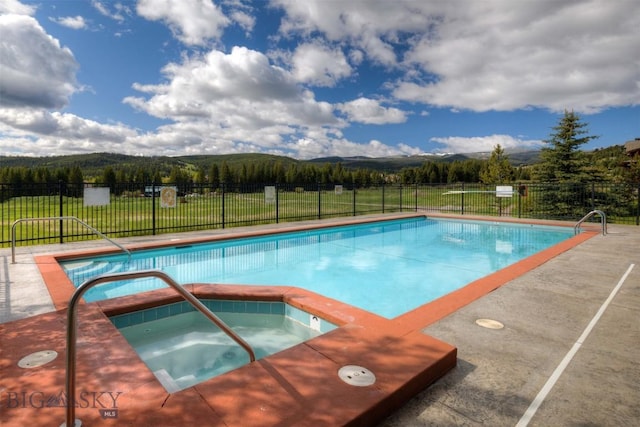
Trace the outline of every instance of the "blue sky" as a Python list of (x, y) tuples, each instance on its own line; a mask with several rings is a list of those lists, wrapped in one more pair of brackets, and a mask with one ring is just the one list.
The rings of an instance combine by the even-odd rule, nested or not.
[(392, 0), (260, 0), (50, 0), (30, 1), (4, 0), (0, 5), (0, 155), (38, 156), (106, 152), (140, 155), (183, 155), (258, 152), (306, 159), (330, 156), (387, 156), (490, 151), (498, 144), (507, 149), (538, 149), (566, 110), (579, 112), (591, 135), (600, 136), (583, 149), (614, 146), (640, 136), (640, 3), (636, 0)]

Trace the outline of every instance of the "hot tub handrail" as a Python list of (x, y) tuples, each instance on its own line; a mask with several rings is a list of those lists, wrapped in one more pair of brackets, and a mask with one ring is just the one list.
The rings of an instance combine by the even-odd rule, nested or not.
[(111, 243), (119, 248), (124, 252), (126, 252), (130, 261), (131, 257), (131, 253), (130, 250), (111, 239), (95, 228), (76, 217), (72, 216), (61, 216), (57, 217), (26, 218), (17, 219), (12, 223), (11, 232), (11, 244), (12, 264), (15, 264), (15, 258), (16, 236), (15, 230), (18, 223), (25, 222), (67, 220), (71, 220), (76, 222), (87, 228), (95, 234)]
[(251, 363), (256, 360), (254, 351), (246, 341), (239, 336), (227, 325), (192, 294), (185, 289), (164, 272), (157, 270), (143, 270), (135, 272), (114, 273), (94, 277), (81, 284), (75, 291), (70, 299), (67, 310), (66, 375), (65, 382), (67, 402), (66, 409), (66, 422), (60, 426), (74, 426), (81, 425), (80, 421), (75, 419), (76, 356), (77, 308), (77, 303), (86, 291), (99, 284), (116, 281), (152, 277), (160, 279), (178, 292), (182, 297), (221, 329), (226, 334), (247, 351)]

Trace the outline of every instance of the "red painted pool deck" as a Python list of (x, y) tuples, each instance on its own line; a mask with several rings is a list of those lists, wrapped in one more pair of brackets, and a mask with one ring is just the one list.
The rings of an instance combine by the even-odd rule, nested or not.
[[(77, 373), (78, 418), (84, 426), (102, 425), (160, 426), (197, 425), (220, 426), (371, 426), (383, 419), (456, 366), (457, 347), (424, 334), (422, 329), (598, 233), (591, 229), (511, 266), (471, 283), (465, 287), (396, 318), (388, 319), (299, 288), (205, 284), (185, 285), (197, 297), (233, 299), (283, 301), (322, 317), (338, 325), (337, 329), (291, 348), (176, 393), (168, 393), (106, 316), (181, 300), (170, 288), (99, 302), (80, 304), (78, 308)], [(52, 312), (0, 325), (0, 409), (0, 426), (59, 425), (65, 420), (65, 408), (54, 399), (65, 391), (66, 305), (74, 289), (56, 259), (72, 257), (78, 253), (65, 253), (60, 256), (48, 255), (35, 257), (57, 310)], [(363, 366), (374, 373), (377, 382), (367, 387), (349, 386), (338, 377), (338, 370), (345, 365)], [(53, 361), (40, 367), (25, 369), (18, 367), (17, 362), (26, 355), (43, 350), (55, 350), (59, 356)], [(232, 234), (222, 238), (264, 234), (263, 230)], [(285, 231), (304, 228), (294, 224)], [(127, 246), (133, 250), (151, 245)], [(92, 252), (107, 252), (103, 248)]]

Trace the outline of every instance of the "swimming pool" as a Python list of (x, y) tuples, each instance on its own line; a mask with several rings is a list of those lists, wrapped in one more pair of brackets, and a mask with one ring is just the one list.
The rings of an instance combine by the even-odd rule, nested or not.
[[(162, 270), (179, 283), (213, 283), (298, 286), (389, 318), (393, 318), (573, 236), (573, 228), (480, 221), (472, 221), (420, 217), (267, 235), (256, 237), (160, 248), (133, 252), (130, 260), (123, 254), (66, 260), (60, 263), (76, 287), (95, 275), (115, 272), (154, 269)], [(138, 280), (134, 282), (116, 282), (94, 287), (84, 296), (88, 302), (131, 294), (163, 287), (162, 283), (155, 280)]]
[[(110, 317), (113, 323), (168, 392), (173, 393), (227, 372), (249, 363), (248, 353), (208, 319), (186, 302), (179, 302)], [(203, 303), (251, 346), (258, 360), (335, 329), (336, 325), (314, 315), (282, 302), (212, 300), (202, 299)]]

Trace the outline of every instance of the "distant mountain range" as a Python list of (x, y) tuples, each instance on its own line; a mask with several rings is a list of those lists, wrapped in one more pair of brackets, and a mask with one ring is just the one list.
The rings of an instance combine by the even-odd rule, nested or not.
[[(390, 172), (395, 172), (407, 167), (420, 167), (425, 161), (442, 162), (462, 161), (472, 159), (488, 159), (491, 152), (483, 153), (455, 154), (436, 154), (374, 158), (362, 156), (348, 157), (329, 157), (306, 160), (297, 160), (289, 157), (264, 154), (195, 155), (171, 157), (167, 156), (156, 156), (152, 157), (127, 155), (111, 153), (98, 153), (43, 157), (22, 157), (0, 156), (0, 167), (20, 167), (37, 168), (44, 167), (52, 169), (78, 167), (87, 175), (93, 175), (100, 174), (106, 167), (110, 166), (115, 169), (143, 167), (147, 169), (169, 170), (175, 166), (191, 169), (203, 168), (207, 170), (214, 163), (221, 164), (225, 161), (231, 168), (252, 162), (281, 163), (285, 168), (294, 163), (303, 164), (308, 163), (318, 165), (339, 163), (344, 167), (350, 169), (366, 169)], [(539, 151), (522, 151), (518, 152), (507, 153), (509, 159), (514, 166), (533, 164), (539, 160)]]
[[(455, 154), (432, 154), (408, 156), (400, 156), (377, 158), (372, 158), (363, 156), (349, 157), (333, 157), (319, 158), (305, 161), (311, 163), (318, 164), (331, 163), (329, 164), (341, 163), (344, 167), (351, 168), (364, 168), (376, 170), (397, 171), (406, 167), (417, 167), (421, 165), (426, 161), (439, 162), (444, 162), (463, 161), (471, 159), (488, 159), (492, 152), (479, 152), (477, 153)], [(515, 152), (505, 152), (513, 166), (528, 165), (538, 163), (540, 151), (519, 151)]]

